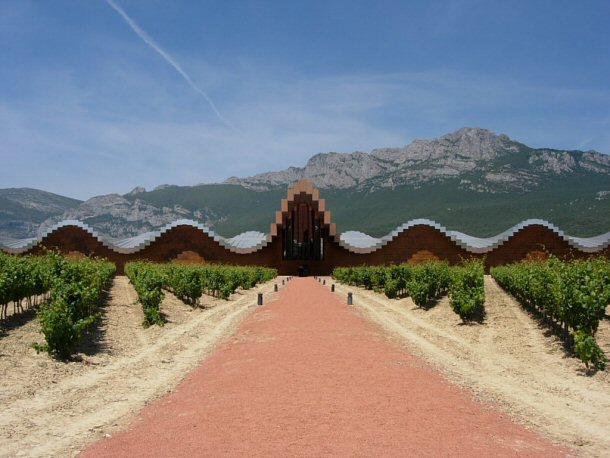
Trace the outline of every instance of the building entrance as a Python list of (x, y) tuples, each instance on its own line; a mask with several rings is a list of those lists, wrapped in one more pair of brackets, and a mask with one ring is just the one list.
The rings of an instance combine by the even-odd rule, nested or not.
[(294, 202), (292, 206), (283, 218), (283, 259), (288, 260), (323, 260), (324, 254), (324, 249), (323, 238), (325, 229), (323, 228), (321, 216), (313, 207), (312, 202)]

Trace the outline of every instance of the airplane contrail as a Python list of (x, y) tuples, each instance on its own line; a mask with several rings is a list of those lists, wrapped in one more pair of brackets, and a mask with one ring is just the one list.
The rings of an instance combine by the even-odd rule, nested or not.
[(202, 96), (207, 102), (218, 118), (233, 130), (237, 130), (234, 125), (225, 118), (220, 112), (214, 103), (204, 90), (200, 88), (182, 68), (177, 61), (157, 44), (144, 30), (139, 27), (137, 23), (129, 17), (125, 11), (112, 0), (106, 0), (106, 3), (117, 12), (137, 35), (151, 48), (155, 51), (169, 64), (177, 71), (193, 90)]

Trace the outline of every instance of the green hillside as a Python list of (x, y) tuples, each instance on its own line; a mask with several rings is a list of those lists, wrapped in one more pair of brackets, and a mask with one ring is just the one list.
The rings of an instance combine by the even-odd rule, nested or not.
[(416, 190), (406, 186), (394, 189), (384, 189), (369, 193), (344, 190), (329, 190), (323, 193), (333, 213), (333, 218), (337, 223), (339, 231), (350, 230), (359, 230), (374, 236), (384, 235), (396, 227), (414, 218), (429, 218), (452, 230), (458, 230), (474, 236), (485, 237), (495, 235), (526, 219), (533, 218), (546, 219), (573, 236), (591, 236), (610, 231), (610, 199), (595, 200), (597, 192), (608, 184), (608, 178), (588, 175), (587, 180), (575, 176), (546, 183), (540, 188), (534, 191), (519, 193), (481, 193), (459, 189), (457, 180), (447, 180), (441, 183), (424, 185)]
[(31, 230), (31, 226), (37, 226), (49, 217), (63, 214), (66, 210), (78, 207), (82, 202), (78, 200), (43, 191), (29, 188), (8, 188), (6, 189), (0, 189), (0, 233), (9, 233), (16, 238), (27, 237)]
[(207, 209), (215, 214), (218, 219), (213, 228), (218, 233), (226, 237), (230, 237), (249, 230), (256, 230), (268, 233), (270, 224), (274, 219), (275, 211), (279, 210), (280, 200), (286, 196), (286, 188), (279, 188), (272, 191), (258, 192), (252, 191), (238, 185), (216, 184), (209, 185), (187, 186), (171, 186), (133, 196), (128, 195), (124, 196), (131, 200), (137, 198), (157, 207), (172, 207), (177, 204), (192, 212), (201, 209)]
[[(460, 189), (458, 179), (422, 185), (417, 188), (407, 186), (377, 189), (373, 191), (350, 189), (320, 189), (320, 196), (325, 199), (340, 232), (348, 230), (359, 230), (374, 236), (382, 236), (409, 220), (417, 218), (429, 218), (451, 229), (482, 237), (495, 235), (527, 218), (539, 218), (547, 220), (574, 236), (591, 236), (610, 231), (610, 199), (596, 200), (597, 191), (610, 189), (610, 180), (603, 175), (584, 173), (562, 176), (547, 180), (532, 192), (484, 193)], [(137, 195), (138, 198), (158, 207), (178, 204), (191, 211), (206, 207), (220, 217), (213, 230), (228, 238), (247, 230), (267, 232), (282, 199), (286, 196), (287, 186), (267, 191), (252, 191), (237, 185), (220, 184), (191, 187), (173, 186)]]

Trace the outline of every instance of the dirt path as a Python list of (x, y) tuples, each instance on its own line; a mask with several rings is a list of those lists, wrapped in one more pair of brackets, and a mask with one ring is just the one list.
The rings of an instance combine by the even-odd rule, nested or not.
[[(459, 317), (451, 310), (448, 299), (443, 297), (433, 308), (426, 310), (416, 307), (410, 298), (390, 300), (379, 294), (359, 288), (337, 285), (337, 294), (345, 297), (348, 291), (353, 291), (355, 307), (386, 329), (411, 350), (436, 366), (450, 379), (472, 391), (478, 399), (491, 404), (497, 404), (515, 420), (529, 425), (562, 443), (575, 447), (580, 453), (590, 456), (606, 456), (610, 446), (610, 385), (608, 370), (591, 376), (586, 375), (582, 364), (576, 359), (565, 354), (559, 341), (533, 319), (489, 277), (485, 278), (487, 316), (483, 325), (462, 326)], [(599, 338), (602, 346), (608, 347), (608, 320), (600, 325)]]
[(160, 307), (169, 322), (162, 328), (155, 326), (146, 329), (142, 327), (143, 316), (141, 306), (136, 303), (136, 294), (126, 277), (116, 277), (105, 305), (101, 322), (89, 338), (85, 338), (76, 360), (68, 363), (54, 361), (45, 354), (37, 355), (30, 345), (34, 341), (43, 341), (34, 313), (25, 314), (20, 323), (7, 330), (0, 341), (0, 370), (3, 386), (0, 395), (0, 456), (73, 456), (85, 445), (121, 427), (146, 404), (170, 391), (194, 367), (215, 348), (218, 342), (231, 334), (244, 316), (255, 307), (258, 291), (264, 291), (269, 297), (273, 287), (270, 283), (251, 291), (234, 294), (228, 302), (204, 297), (205, 308), (191, 308), (168, 293)]
[(385, 331), (371, 323), (313, 279), (295, 279), (270, 303), (251, 314), (230, 341), (222, 345), (172, 393), (142, 411), (128, 429), (103, 440), (83, 453), (83, 457), (106, 456), (453, 456), (560, 456), (567, 453), (536, 434), (510, 421), (506, 416), (473, 400), (469, 393), (448, 382), (424, 362), (387, 339)]
[[(0, 456), (73, 456), (85, 445), (125, 427), (143, 406), (167, 393), (223, 339), (230, 335), (242, 318), (254, 309), (258, 290), (234, 295), (229, 302), (204, 298), (206, 309), (193, 309), (168, 294), (161, 307), (170, 322), (163, 328), (142, 329), (142, 308), (135, 303), (135, 293), (124, 277), (117, 277), (103, 310), (103, 317), (99, 325), (79, 349), (78, 358), (69, 363), (57, 362), (31, 349), (32, 341), (43, 341), (33, 310), (0, 321), (0, 369), (3, 385), (0, 395)], [(389, 300), (375, 293), (354, 288), (355, 307), (351, 308), (376, 321), (401, 345), (430, 362), (454, 382), (465, 387), (486, 403), (495, 404), (515, 419), (532, 427), (588, 456), (606, 456), (610, 441), (605, 433), (610, 430), (610, 371), (589, 376), (584, 374), (581, 363), (565, 355), (558, 341), (535, 322), (491, 280), (486, 278), (487, 318), (483, 325), (462, 326), (445, 298), (428, 311), (417, 309), (409, 299)], [(610, 354), (610, 321), (607, 317), (601, 324), (597, 335), (601, 346)], [(348, 289), (338, 286), (336, 296), (343, 302)], [(271, 298), (272, 282), (260, 288)]]

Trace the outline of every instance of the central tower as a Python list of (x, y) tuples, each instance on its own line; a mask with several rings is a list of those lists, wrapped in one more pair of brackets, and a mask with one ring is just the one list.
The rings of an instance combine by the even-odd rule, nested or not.
[(303, 199), (299, 195), (289, 210), (288, 214), (284, 216), (283, 227), (283, 259), (292, 260), (323, 260), (324, 254), (323, 233), (322, 222), (320, 216), (314, 207), (309, 195)]
[(276, 213), (276, 219), (275, 228), (272, 227), (272, 232), (278, 235), (282, 244), (282, 260), (307, 261), (323, 261), (325, 254), (325, 240), (335, 235), (335, 227), (330, 222), (330, 212), (326, 211), (324, 199), (320, 199), (318, 190), (308, 180), (301, 180), (288, 190), (287, 198), (281, 201), (281, 211)]

